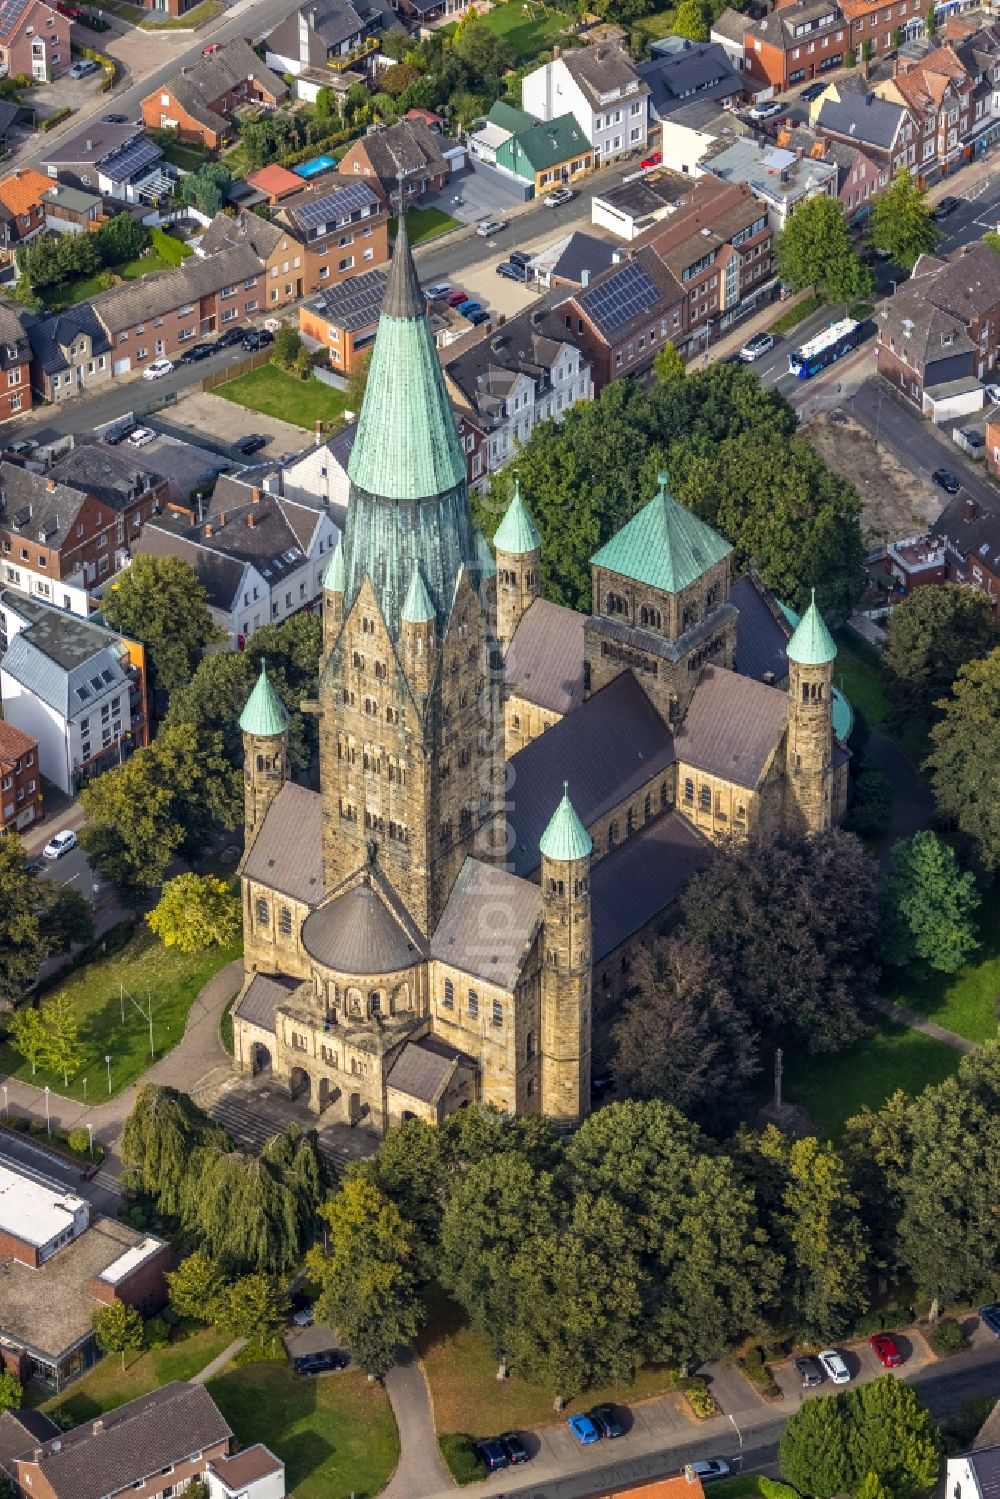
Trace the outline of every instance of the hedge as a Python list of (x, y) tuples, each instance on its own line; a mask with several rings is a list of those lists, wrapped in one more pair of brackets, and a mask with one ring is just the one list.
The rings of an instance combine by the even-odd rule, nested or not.
[(151, 244), (156, 254), (171, 267), (179, 267), (193, 252), (182, 242), (158, 227), (154, 227), (151, 231)]
[(72, 109), (68, 106), (64, 106), (59, 109), (51, 116), (44, 119), (39, 122), (39, 130), (43, 132), (48, 132), (72, 114)]
[(74, 45), (74, 50), (78, 51), (83, 57), (98, 64), (104, 71), (104, 79), (101, 92), (106, 94), (113, 87), (116, 79), (116, 63), (111, 57), (94, 48)]

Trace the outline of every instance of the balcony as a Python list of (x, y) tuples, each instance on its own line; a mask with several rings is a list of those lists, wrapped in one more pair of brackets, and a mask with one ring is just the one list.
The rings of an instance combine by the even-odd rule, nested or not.
[(328, 59), (327, 64), (328, 68), (341, 73), (349, 70), (358, 62), (379, 49), (379, 43), (376, 38), (368, 37), (363, 40), (361, 44), (347, 53)]

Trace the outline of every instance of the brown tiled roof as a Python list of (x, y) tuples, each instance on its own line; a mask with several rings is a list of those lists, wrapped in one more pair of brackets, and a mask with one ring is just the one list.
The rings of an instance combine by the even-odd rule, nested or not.
[(248, 245), (261, 260), (266, 260), (283, 237), (288, 237), (288, 230), (246, 210), (241, 210), (235, 215), (218, 213), (202, 234), (199, 247), (203, 256), (215, 254), (222, 250), (244, 245)]
[(136, 281), (124, 283), (94, 297), (91, 306), (111, 333), (132, 327), (137, 322), (151, 319), (218, 291), (228, 284), (235, 284), (260, 274), (262, 267), (260, 259), (248, 244), (238, 245), (206, 258), (191, 257), (178, 269), (142, 277)]
[(4, 720), (0, 720), (0, 766), (12, 762), (32, 751), (38, 751), (38, 741)]
[(475, 1069), (477, 1063), (463, 1053), (434, 1038), (426, 1038), (416, 1043), (406, 1043), (387, 1078), (388, 1086), (412, 1098), (432, 1104), (437, 1102), (454, 1073), (460, 1061)]
[(264, 1444), (256, 1444), (235, 1455), (214, 1459), (211, 1463), (212, 1470), (230, 1490), (236, 1491), (250, 1483), (282, 1470), (284, 1465)]
[(237, 1007), (235, 1016), (273, 1033), (275, 1029), (274, 1013), (277, 1006), (283, 1003), (302, 981), (283, 975), (267, 975), (258, 973), (251, 981)]
[(507, 690), (545, 709), (564, 715), (582, 705), (584, 692), (584, 634), (585, 616), (576, 610), (537, 598), (519, 623), (509, 647), (504, 664)]
[(57, 1499), (101, 1499), (139, 1485), (145, 1480), (210, 1447), (229, 1440), (233, 1434), (204, 1386), (175, 1381), (44, 1443), (38, 1468)]
[[(603, 42), (564, 53), (562, 60), (577, 84), (595, 107), (606, 107), (612, 100), (603, 101), (602, 96), (621, 88), (621, 98), (642, 98), (650, 92), (649, 85), (641, 81), (630, 58), (624, 48), (615, 43)], [(624, 91), (631, 82), (639, 85), (628, 94)]]
[(398, 180), (397, 173), (401, 169), (409, 176), (419, 178), (439, 175), (447, 170), (437, 135), (421, 120), (403, 119), (394, 125), (363, 139), (362, 143), (377, 176), (386, 189), (395, 189)]
[(0, 344), (13, 348), (20, 344), (24, 344), (27, 335), (24, 327), (17, 313), (9, 307), (0, 305)]
[(263, 63), (251, 45), (243, 37), (235, 37), (223, 45), (221, 49), (177, 73), (158, 86), (148, 98), (154, 99), (161, 90), (168, 90), (183, 108), (208, 129), (219, 131), (227, 121), (211, 107), (249, 78), (254, 78), (265, 92), (279, 102), (287, 96), (288, 86)]
[(681, 728), (675, 734), (676, 761), (749, 789), (756, 788), (787, 727), (787, 694), (726, 669), (711, 666), (704, 668)]
[(52, 180), (41, 173), (31, 169), (22, 168), (14, 171), (0, 181), (0, 203), (14, 215), (26, 215), (32, 208), (40, 206), (42, 194), (46, 193), (52, 186)]
[(514, 988), (527, 952), (533, 940), (541, 917), (541, 892), (537, 885), (497, 867), (470, 858), (466, 860), (456, 880), (431, 943), (431, 956), (508, 990)]
[(705, 839), (678, 813), (672, 810), (635, 834), (592, 866), (593, 960), (596, 965), (668, 907), (694, 873), (707, 865), (712, 853)]
[(319, 793), (290, 782), (283, 786), (269, 808), (262, 825), (241, 867), (242, 876), (314, 907), (323, 895), (322, 828), (322, 800)]
[(247, 176), (246, 181), (251, 186), (271, 197), (279, 198), (301, 190), (303, 179), (293, 172), (275, 163), (272, 163)]

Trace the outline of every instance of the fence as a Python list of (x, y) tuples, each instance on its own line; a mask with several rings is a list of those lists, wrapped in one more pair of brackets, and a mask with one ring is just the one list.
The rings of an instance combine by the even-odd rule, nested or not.
[(245, 359), (219, 370), (206, 374), (200, 382), (201, 391), (209, 392), (224, 384), (264, 367), (271, 359), (271, 350), (269, 348), (248, 355)]

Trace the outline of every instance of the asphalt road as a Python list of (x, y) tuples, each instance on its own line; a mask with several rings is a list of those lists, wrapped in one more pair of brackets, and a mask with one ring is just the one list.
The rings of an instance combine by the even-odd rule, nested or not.
[[(853, 397), (846, 402), (847, 407), (862, 425), (902, 463), (921, 478), (928, 480), (935, 469), (946, 468), (960, 480), (963, 490), (986, 509), (1000, 514), (1000, 492), (984, 476), (981, 469), (972, 465), (944, 431), (910, 411), (875, 378), (863, 382)], [(951, 498), (943, 491), (939, 490), (943, 507)]]

